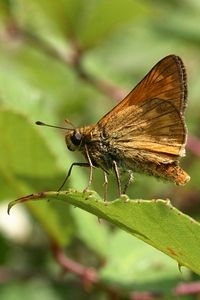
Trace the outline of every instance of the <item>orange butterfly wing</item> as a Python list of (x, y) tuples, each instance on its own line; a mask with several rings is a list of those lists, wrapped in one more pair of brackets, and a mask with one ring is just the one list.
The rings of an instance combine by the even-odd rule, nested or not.
[(104, 130), (113, 142), (113, 146), (122, 151), (126, 157), (141, 157), (141, 159), (159, 163), (169, 163), (184, 155), (184, 150), (186, 139), (186, 129), (183, 115), (186, 105), (187, 90), (186, 81), (186, 73), (182, 62), (180, 58), (174, 55), (169, 55), (156, 64), (152, 69), (136, 87), (116, 106), (97, 123), (97, 126), (104, 127)]
[(142, 101), (155, 98), (169, 101), (183, 114), (186, 106), (187, 92), (187, 85), (186, 74), (184, 66), (182, 60), (177, 56), (173, 55), (169, 55), (158, 62), (150, 71), (137, 85), (125, 98), (103, 117), (98, 123), (102, 125), (102, 126), (108, 122), (112, 119), (126, 107), (138, 104)]

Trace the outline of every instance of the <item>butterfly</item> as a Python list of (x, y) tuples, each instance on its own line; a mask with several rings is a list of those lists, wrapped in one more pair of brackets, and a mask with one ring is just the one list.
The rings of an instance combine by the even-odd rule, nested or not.
[[(114, 171), (118, 184), (119, 194), (125, 193), (127, 188), (133, 177), (133, 172), (143, 173), (167, 180), (171, 181), (178, 185), (184, 185), (190, 180), (190, 176), (179, 166), (179, 161), (181, 157), (185, 156), (185, 149), (187, 134), (187, 130), (184, 117), (185, 110), (187, 102), (187, 85), (186, 72), (181, 58), (175, 55), (169, 55), (159, 61), (125, 98), (95, 124), (78, 128), (67, 128), (48, 125), (39, 121), (35, 124), (60, 128), (66, 130), (65, 137), (66, 144), (69, 150), (73, 151), (78, 150), (84, 155), (86, 162), (74, 162), (71, 166), (62, 187), (70, 175), (73, 167), (78, 166), (90, 167), (89, 187), (93, 178), (93, 167), (101, 168), (104, 172), (106, 191), (107, 192), (108, 175), (110, 171)], [(128, 180), (122, 190), (121, 177), (123, 173), (128, 173)], [(68, 120), (67, 123), (71, 124)]]

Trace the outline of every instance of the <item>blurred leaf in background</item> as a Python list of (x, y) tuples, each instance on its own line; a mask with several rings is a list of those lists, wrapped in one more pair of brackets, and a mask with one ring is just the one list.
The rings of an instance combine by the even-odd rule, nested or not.
[[(7, 202), (21, 196), (38, 191), (56, 190), (62, 182), (71, 163), (75, 161), (83, 161), (82, 157), (66, 150), (63, 133), (49, 128), (37, 128), (34, 123), (38, 120), (62, 126), (67, 118), (78, 127), (95, 122), (110, 109), (129, 91), (136, 85), (157, 61), (169, 54), (179, 55), (184, 61), (188, 75), (189, 96), (186, 119), (189, 133), (186, 158), (182, 160), (183, 168), (191, 175), (191, 181), (184, 187), (177, 187), (170, 183), (165, 183), (152, 178), (136, 174), (134, 183), (127, 193), (134, 199), (170, 198), (174, 205), (198, 220), (200, 215), (199, 159), (200, 153), (200, 134), (199, 130), (200, 108), (199, 96), (200, 92), (200, 58), (199, 54), (200, 30), (199, 20), (200, 8), (199, 0), (148, 1), (112, 0), (66, 0), (50, 1), (0, 0), (0, 183), (1, 215), (0, 234), (1, 244), (0, 299), (19, 299), (26, 296), (30, 299), (105, 299), (114, 295), (119, 298), (136, 299), (137, 293), (153, 292), (164, 299), (178, 299), (180, 295), (175, 288), (183, 280), (190, 282), (199, 278), (188, 270), (179, 271), (175, 261), (109, 224), (79, 209), (68, 206), (64, 203), (29, 203), (26, 208), (19, 206), (7, 219), (6, 212)], [(60, 268), (50, 254), (60, 263), (57, 248), (64, 250), (72, 267), (71, 271), (77, 270), (72, 263), (77, 263), (79, 272), (82, 266), (87, 266), (88, 276), (93, 275), (92, 268), (99, 274), (101, 285), (90, 285), (91, 279), (81, 273), (71, 272), (59, 277)], [(75, 168), (66, 186), (81, 190), (86, 186), (88, 179), (88, 170)], [(102, 195), (103, 175), (98, 169), (94, 174), (93, 188)], [(116, 183), (112, 176), (109, 180), (109, 200), (117, 197)], [(14, 217), (18, 210), (21, 224)], [(186, 299), (195, 299), (188, 294)]]

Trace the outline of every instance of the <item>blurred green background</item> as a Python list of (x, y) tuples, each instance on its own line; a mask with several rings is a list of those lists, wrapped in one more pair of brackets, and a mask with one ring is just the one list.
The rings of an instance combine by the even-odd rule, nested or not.
[[(170, 198), (173, 204), (186, 213), (198, 219), (200, 215), (199, 157), (200, 153), (200, 104), (199, 100), (200, 90), (200, 4), (198, 0), (143, 1), (117, 0), (60, 0), (56, 1), (40, 0), (29, 1), (23, 0), (0, 0), (0, 197), (1, 201), (0, 214), (0, 299), (12, 300), (26, 297), (31, 300), (50, 299), (140, 299), (141, 293), (151, 293), (152, 299), (181, 299), (175, 289), (180, 282), (188, 283), (194, 280), (198, 280), (198, 276), (183, 268), (180, 274), (176, 262), (142, 242), (87, 213), (61, 203), (34, 203), (18, 206), (7, 216), (6, 209), (8, 201), (27, 194), (39, 191), (57, 190), (72, 162), (85, 160), (80, 154), (69, 152), (65, 145), (63, 132), (48, 128), (37, 127), (33, 122), (40, 120), (48, 123), (62, 126), (66, 118), (78, 127), (95, 122), (124, 97), (160, 59), (169, 54), (179, 55), (183, 60), (187, 70), (189, 95), (186, 116), (189, 134), (186, 158), (182, 159), (181, 165), (191, 175), (191, 181), (184, 187), (179, 187), (145, 176), (135, 174), (135, 181), (127, 193), (134, 199)], [(54, 258), (55, 248), (65, 252), (66, 256), (83, 266), (94, 268), (99, 277), (99, 284), (93, 286), (85, 277), (81, 278), (72, 272), (64, 272)], [(82, 190), (86, 185), (88, 180), (88, 170), (75, 168), (65, 188), (72, 187)], [(94, 176), (93, 187), (99, 194), (103, 196), (103, 173), (97, 169)], [(109, 200), (118, 196), (115, 179), (111, 176), (109, 180)], [(186, 295), (183, 299), (199, 299), (197, 295)]]

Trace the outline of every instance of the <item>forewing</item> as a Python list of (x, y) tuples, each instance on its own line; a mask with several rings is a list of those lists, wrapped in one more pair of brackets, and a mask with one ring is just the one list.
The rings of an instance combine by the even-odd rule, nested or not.
[(139, 106), (141, 102), (145, 101), (147, 102), (154, 98), (161, 99), (164, 101), (169, 101), (182, 115), (184, 112), (186, 104), (187, 92), (186, 75), (184, 66), (182, 60), (177, 56), (173, 55), (169, 55), (157, 63), (138, 85), (116, 106), (97, 123), (104, 127), (107, 123), (115, 121), (124, 109), (130, 106), (135, 105)]
[(158, 163), (169, 163), (178, 160), (179, 157), (184, 156), (185, 152), (186, 130), (183, 117), (172, 104), (170, 101), (164, 101), (161, 99), (152, 99), (148, 101), (143, 101), (138, 107), (137, 105), (125, 108), (120, 116), (114, 120), (115, 122), (108, 123), (105, 129), (105, 132), (112, 146), (120, 151), (125, 158), (145, 160)]

